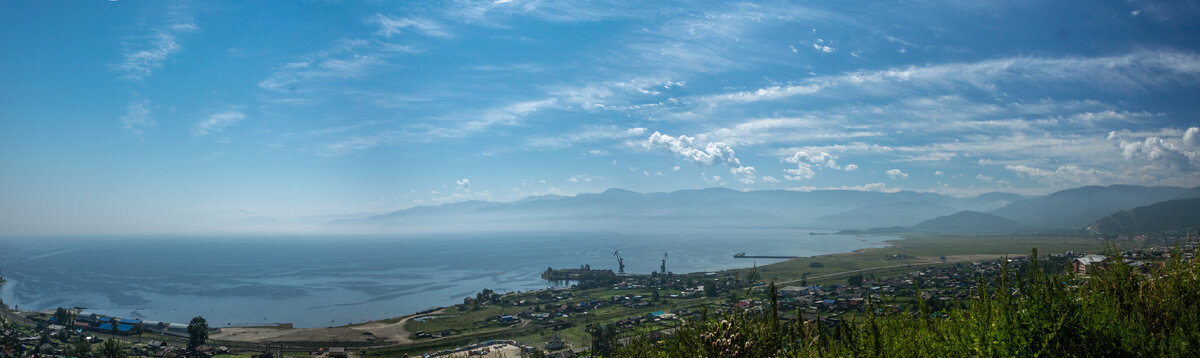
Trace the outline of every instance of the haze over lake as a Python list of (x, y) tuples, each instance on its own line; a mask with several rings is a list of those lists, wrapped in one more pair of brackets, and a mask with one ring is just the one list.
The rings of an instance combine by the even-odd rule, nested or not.
[(664, 252), (669, 253), (668, 271), (680, 273), (747, 267), (781, 261), (765, 259), (734, 259), (732, 254), (809, 256), (881, 246), (893, 236), (809, 235), (809, 230), (746, 230), (707, 232), (703, 234), (563, 233), (448, 235), (420, 237), (269, 237), (12, 238), (0, 241), (0, 266), (9, 281), (0, 291), (0, 296), (8, 305), (18, 305), (24, 310), (79, 306), (93, 312), (160, 321), (185, 322), (199, 314), (215, 326), (292, 322), (298, 327), (339, 325), (408, 314), (428, 307), (450, 305), (487, 287), (500, 292), (544, 289), (552, 285), (538, 276), (549, 266), (561, 268), (588, 264), (597, 269), (617, 269), (613, 251), (620, 250), (630, 273), (648, 273), (658, 269)]

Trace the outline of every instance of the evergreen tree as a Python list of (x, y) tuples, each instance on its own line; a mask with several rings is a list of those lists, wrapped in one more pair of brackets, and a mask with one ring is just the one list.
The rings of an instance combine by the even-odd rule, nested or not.
[(206, 320), (200, 316), (195, 316), (190, 322), (187, 328), (190, 337), (188, 346), (189, 350), (205, 344), (208, 338), (208, 326)]
[(91, 344), (86, 340), (82, 338), (78, 338), (72, 345), (69, 351), (69, 356), (76, 358), (88, 358), (92, 357), (91, 348)]
[(126, 356), (123, 351), (123, 348), (120, 342), (115, 339), (110, 339), (105, 341), (101, 348), (100, 353), (101, 358), (125, 358)]

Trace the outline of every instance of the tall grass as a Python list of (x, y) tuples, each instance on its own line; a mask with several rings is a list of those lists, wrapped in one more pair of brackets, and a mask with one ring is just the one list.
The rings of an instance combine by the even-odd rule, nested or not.
[(1127, 264), (1112, 249), (1106, 269), (1097, 270), (1088, 278), (1047, 274), (1039, 265), (1036, 249), (1023, 267), (1009, 268), (1006, 263), (1000, 275), (990, 280), (980, 277), (969, 307), (941, 316), (933, 316), (922, 306), (917, 312), (878, 316), (873, 305), (868, 305), (858, 320), (831, 326), (820, 324), (820, 319), (780, 324), (773, 284), (768, 293), (771, 304), (760, 312), (742, 312), (707, 315), (682, 325), (668, 338), (656, 341), (648, 338), (634, 338), (610, 355), (625, 357), (885, 357), (908, 356), (959, 357), (1200, 356), (1200, 265), (1180, 260), (1177, 252), (1165, 266), (1146, 275)]

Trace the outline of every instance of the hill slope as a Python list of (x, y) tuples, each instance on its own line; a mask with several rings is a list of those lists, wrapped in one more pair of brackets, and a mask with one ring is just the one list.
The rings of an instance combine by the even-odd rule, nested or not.
[(999, 216), (971, 211), (961, 211), (957, 213), (924, 221), (912, 227), (913, 231), (952, 233), (982, 233), (1013, 232), (1025, 229), (1021, 224)]
[(1127, 185), (1114, 185), (1109, 187), (1090, 186), (1060, 191), (1041, 197), (1017, 201), (989, 213), (1009, 219), (1028, 226), (1039, 228), (1083, 228), (1093, 223), (1096, 219), (1115, 212), (1176, 198), (1188, 190), (1184, 188), (1174, 187), (1147, 187)]
[(1191, 198), (1165, 201), (1128, 210), (1119, 211), (1096, 221), (1088, 230), (1104, 234), (1174, 233), (1191, 232), (1200, 227), (1200, 198)]
[(863, 229), (877, 227), (908, 226), (922, 221), (956, 212), (958, 209), (946, 205), (924, 201), (920, 202), (901, 202), (869, 205), (830, 215), (821, 216), (814, 219), (812, 227), (817, 228), (846, 229)]

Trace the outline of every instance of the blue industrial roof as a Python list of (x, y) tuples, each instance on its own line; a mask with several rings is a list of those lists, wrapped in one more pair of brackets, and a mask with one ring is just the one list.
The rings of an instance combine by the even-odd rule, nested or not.
[(141, 323), (143, 322), (139, 319), (126, 319), (122, 318), (118, 320), (122, 323), (127, 323), (132, 325)]
[(664, 311), (663, 311), (659, 310), (661, 311), (655, 311), (649, 314), (655, 317), (662, 316), (664, 313)]
[(102, 316), (98, 318), (99, 323), (100, 322), (108, 322), (112, 320), (112, 317)]
[(112, 330), (112, 324), (110, 323), (102, 323), (98, 328), (102, 330)]
[(122, 332), (127, 332), (131, 330), (134, 326), (130, 324), (126, 324), (122, 323), (123, 324), (118, 324), (117, 329)]

